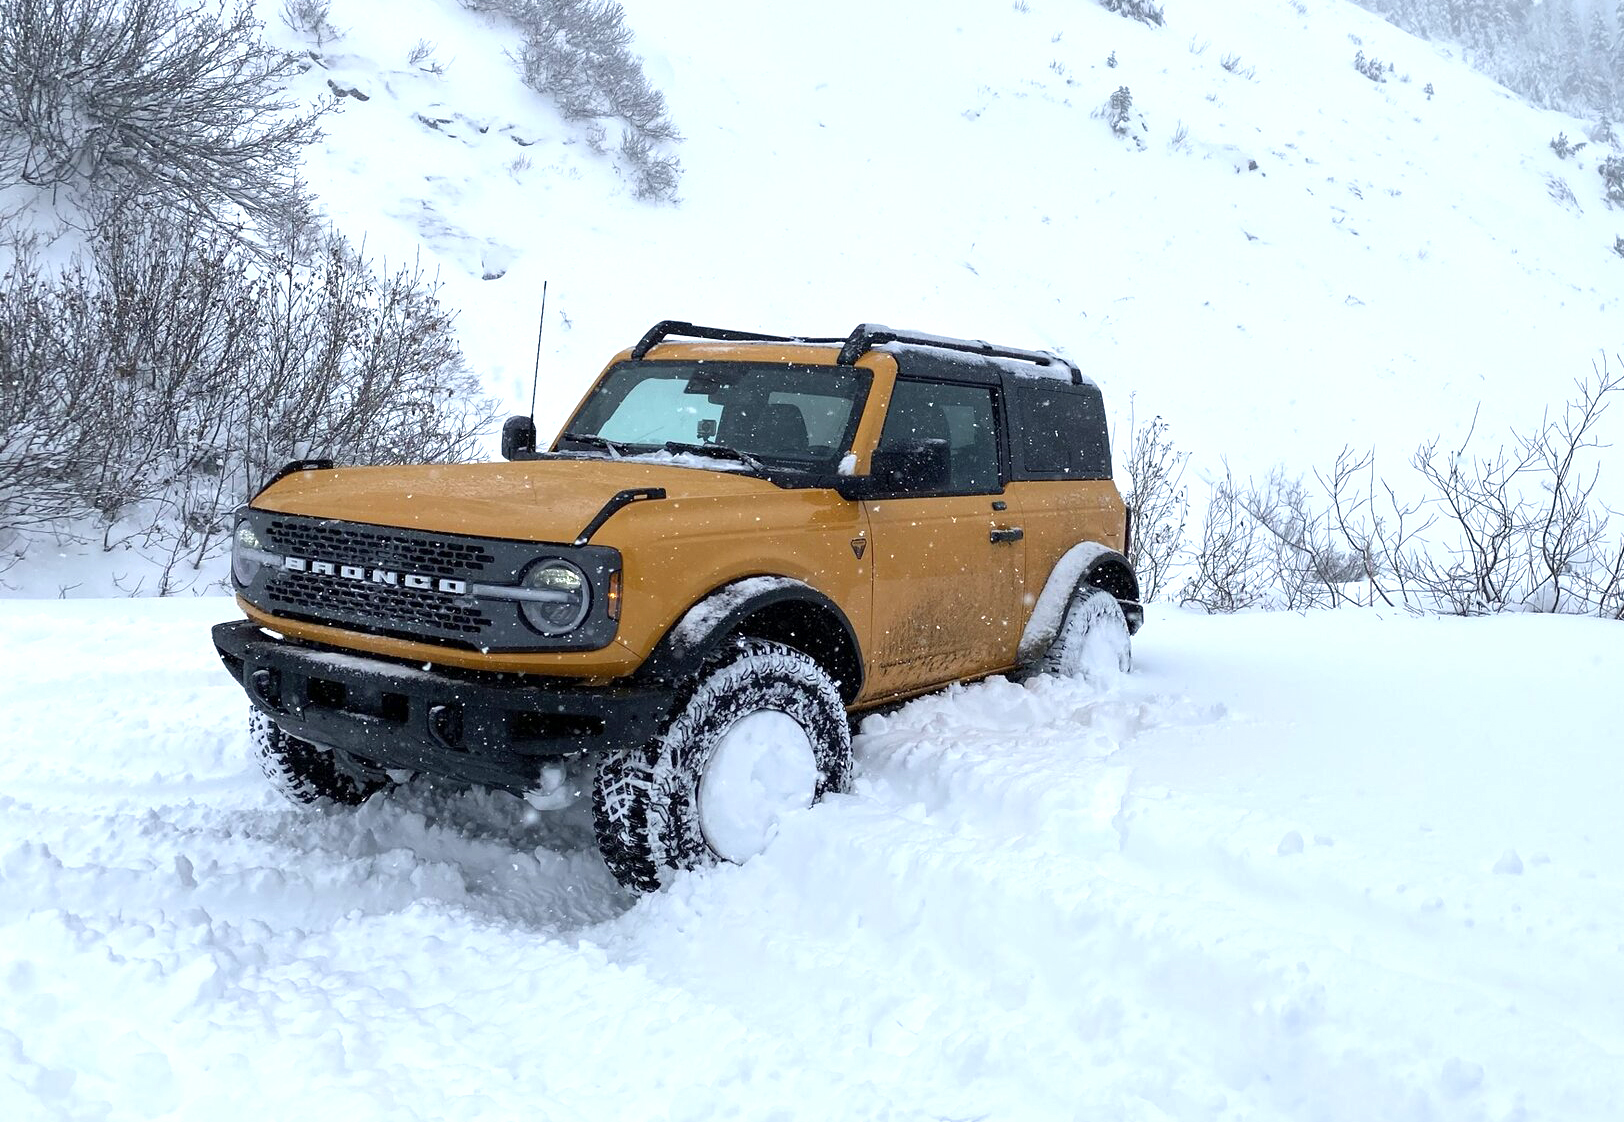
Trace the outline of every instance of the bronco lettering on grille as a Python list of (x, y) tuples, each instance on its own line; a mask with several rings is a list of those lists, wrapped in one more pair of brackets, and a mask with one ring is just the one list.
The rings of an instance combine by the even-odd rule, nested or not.
[(352, 581), (423, 591), (435, 591), (450, 595), (466, 595), (468, 590), (467, 581), (434, 577), (391, 570), (351, 565), (339, 565), (332, 562), (311, 560), (294, 556), (284, 556), (282, 566), (285, 570), (320, 576), (333, 576)]

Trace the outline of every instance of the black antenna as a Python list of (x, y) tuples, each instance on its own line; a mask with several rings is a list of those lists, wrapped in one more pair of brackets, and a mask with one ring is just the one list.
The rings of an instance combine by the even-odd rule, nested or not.
[(544, 328), (546, 303), (548, 282), (544, 280), (541, 304), (541, 310), (538, 325), (538, 333), (532, 391), (532, 396), (529, 415), (534, 419), (539, 381), (539, 369), (541, 356), (542, 336)]

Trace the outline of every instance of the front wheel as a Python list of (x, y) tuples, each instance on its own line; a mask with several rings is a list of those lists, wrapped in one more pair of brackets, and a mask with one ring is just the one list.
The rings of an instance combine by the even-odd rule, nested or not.
[(288, 735), (257, 707), (250, 715), (250, 741), (252, 752), (273, 784), (291, 801), (302, 804), (313, 804), (323, 799), (346, 805), (358, 805), (386, 785), (382, 779), (369, 776), (340, 753)]
[(594, 821), (598, 845), (608, 867), (622, 885), (636, 891), (656, 891), (676, 871), (726, 860), (740, 864), (766, 847), (784, 814), (808, 807), (831, 791), (845, 790), (851, 770), (851, 736), (840, 694), (831, 677), (809, 656), (788, 646), (748, 639), (702, 675), (662, 735), (644, 747), (604, 758), (594, 788)]
[(1095, 684), (1102, 684), (1131, 670), (1131, 640), (1125, 617), (1117, 600), (1109, 591), (1091, 586), (1081, 586), (1073, 595), (1059, 629), (1037, 668), (1039, 672), (1067, 676), (1079, 676)]

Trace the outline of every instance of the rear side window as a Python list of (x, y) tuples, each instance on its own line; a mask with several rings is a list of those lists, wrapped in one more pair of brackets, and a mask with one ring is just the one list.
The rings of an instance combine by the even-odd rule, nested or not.
[(1020, 438), (1015, 442), (1017, 478), (1038, 479), (1110, 479), (1112, 474), (1110, 452), (1102, 399), (1097, 388), (1023, 379), (1014, 386), (1020, 421)]

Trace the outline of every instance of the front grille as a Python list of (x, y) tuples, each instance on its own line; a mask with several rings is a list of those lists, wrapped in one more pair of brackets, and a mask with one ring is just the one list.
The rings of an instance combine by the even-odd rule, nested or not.
[[(610, 574), (620, 567), (619, 552), (604, 546), (573, 547), (561, 543), (463, 535), (249, 509), (243, 512), (243, 520), (261, 541), (261, 551), (285, 560), (262, 566), (239, 592), (252, 605), (275, 616), (390, 637), (484, 651), (598, 650), (613, 640), (617, 623), (596, 606), (606, 603)], [(489, 590), (518, 586), (527, 568), (544, 557), (564, 557), (579, 567), (590, 582), (594, 608), (578, 628), (564, 636), (543, 636), (528, 625), (517, 603)]]
[(339, 566), (351, 566), (368, 573), (381, 569), (401, 574), (395, 585), (307, 571), (280, 569), (267, 574), (259, 603), (274, 613), (376, 633), (476, 647), (485, 645), (494, 624), (489, 612), (498, 606), (437, 590), (405, 587), (404, 575), (476, 583), (508, 583), (514, 578), (512, 558), (498, 558), (504, 543), (404, 529), (287, 515), (270, 515), (261, 524), (261, 533), (273, 553)]
[(311, 618), (348, 619), (368, 625), (371, 629), (446, 637), (454, 635), (477, 637), (493, 623), (475, 602), (438, 593), (279, 570), (269, 581), (266, 587), (275, 608)]
[(478, 542), (444, 539), (339, 522), (275, 518), (266, 526), (275, 552), (344, 564), (395, 569), (436, 577), (469, 580), (483, 576), (496, 558)]

